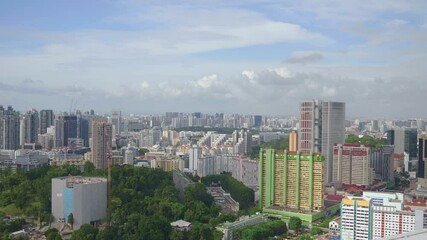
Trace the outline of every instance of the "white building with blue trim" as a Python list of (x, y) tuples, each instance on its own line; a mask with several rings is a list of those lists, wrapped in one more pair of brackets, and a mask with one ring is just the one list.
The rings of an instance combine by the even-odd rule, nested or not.
[(94, 225), (107, 216), (107, 178), (72, 176), (52, 178), (52, 213), (55, 222), (66, 222), (69, 215), (71, 212), (73, 215), (73, 225), (74, 229), (78, 229), (83, 224), (92, 224)]

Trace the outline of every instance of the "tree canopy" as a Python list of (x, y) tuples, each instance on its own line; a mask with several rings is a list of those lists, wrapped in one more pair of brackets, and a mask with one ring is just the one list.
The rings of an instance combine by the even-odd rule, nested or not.
[(300, 218), (296, 217), (291, 217), (289, 221), (289, 229), (296, 231), (297, 231), (301, 228), (302, 224), (302, 222)]
[(267, 239), (270, 237), (281, 235), (285, 234), (287, 231), (286, 223), (280, 220), (276, 220), (268, 222), (263, 222), (256, 226), (248, 226), (238, 231), (238, 234), (242, 240), (260, 240)]
[(350, 143), (357, 144), (366, 145), (372, 148), (373, 150), (377, 149), (386, 144), (386, 139), (380, 138), (381, 139), (377, 139), (368, 135), (364, 135), (363, 137), (359, 138), (359, 136), (352, 134), (346, 138), (345, 143)]

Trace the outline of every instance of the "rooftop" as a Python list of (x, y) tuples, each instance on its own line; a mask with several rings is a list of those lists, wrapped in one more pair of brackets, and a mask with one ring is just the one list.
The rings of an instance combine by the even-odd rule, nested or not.
[(179, 220), (171, 223), (169, 224), (173, 227), (177, 227), (180, 228), (187, 227), (191, 226), (191, 223), (183, 220)]
[(74, 176), (70, 176), (72, 175), (68, 176), (54, 178), (52, 179), (57, 179), (65, 181), (67, 181), (67, 185), (68, 183), (77, 184), (90, 184), (94, 183), (107, 182), (107, 180), (106, 178), (98, 177), (90, 177)]

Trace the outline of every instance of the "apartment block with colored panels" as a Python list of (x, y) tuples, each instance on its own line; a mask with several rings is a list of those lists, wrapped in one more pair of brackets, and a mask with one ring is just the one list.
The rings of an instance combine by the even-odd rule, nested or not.
[(341, 225), (340, 234), (342, 240), (368, 240), (372, 239), (372, 201), (370, 198), (354, 197), (350, 196), (343, 199), (341, 205)]
[(324, 202), (323, 198), (324, 188), (323, 184), (324, 180), (323, 171), (324, 173), (324, 158), (319, 154), (314, 154), (295, 152), (289, 152), (285, 150), (264, 149), (260, 151), (259, 172), (260, 198), (259, 204), (261, 208), (266, 209), (271, 207), (277, 209), (287, 210), (296, 212), (307, 211), (321, 211), (324, 207)]

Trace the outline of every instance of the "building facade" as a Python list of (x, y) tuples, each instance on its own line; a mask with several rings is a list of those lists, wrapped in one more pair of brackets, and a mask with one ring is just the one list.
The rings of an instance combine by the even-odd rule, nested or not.
[(343, 199), (341, 203), (341, 220), (340, 224), (341, 240), (372, 240), (372, 200), (369, 198), (354, 197), (350, 196)]
[(54, 125), (54, 115), (53, 110), (41, 110), (39, 113), (39, 132), (40, 134), (44, 134), (47, 133), (47, 128)]
[(100, 221), (107, 216), (107, 178), (89, 177), (69, 176), (67, 177), (52, 178), (52, 192), (51, 196), (52, 202), (52, 214), (55, 222), (66, 221), (71, 212), (73, 215), (73, 226), (76, 230), (83, 224), (93, 224)]
[(374, 170), (370, 166), (370, 147), (357, 144), (335, 144), (333, 148), (333, 181), (341, 183), (362, 186), (370, 186), (373, 182)]
[(111, 154), (112, 146), (112, 124), (104, 122), (93, 122), (92, 133), (92, 156), (91, 160), (96, 168), (103, 169), (107, 169), (109, 162), (109, 154)]
[(314, 153), (321, 152), (325, 159), (325, 183), (332, 183), (333, 159), (332, 161), (333, 153), (333, 144), (343, 144), (345, 140), (345, 103), (339, 102), (332, 102), (317, 100), (312, 100), (310, 101), (305, 101), (300, 104), (300, 114), (298, 148), (301, 152), (310, 153), (310, 152)]
[(294, 151), (294, 152), (298, 150), (298, 133), (294, 132), (290, 132), (292, 133), (289, 133), (289, 151)]
[(256, 214), (258, 215), (246, 216), (240, 217), (237, 221), (233, 222), (230, 222), (222, 223), (215, 228), (223, 233), (223, 240), (231, 240), (238, 239), (238, 235), (236, 233), (238, 230), (243, 228), (247, 226), (252, 226), (257, 225), (263, 221), (265, 220), (261, 214)]
[(259, 203), (261, 208), (266, 208), (273, 205), (285, 208), (307, 210), (321, 210), (324, 206), (323, 197), (324, 187), (323, 170), (324, 158), (319, 154), (309, 154), (297, 152), (289, 152), (285, 150), (264, 149), (260, 151), (259, 172), (259, 184), (260, 198)]
[(370, 163), (370, 167), (374, 169), (375, 173), (374, 179), (385, 181), (389, 181), (394, 182), (393, 163), (394, 146), (390, 145), (385, 145), (373, 151), (371, 151)]
[(16, 111), (10, 105), (6, 110), (0, 104), (0, 149), (5, 149), (14, 150), (19, 149), (20, 145), (20, 114)]
[(425, 162), (427, 159), (427, 138), (423, 137), (424, 138), (419, 138), (418, 151), (418, 171), (417, 173), (419, 178), (425, 178), (426, 176), (426, 170), (427, 164), (425, 164)]

